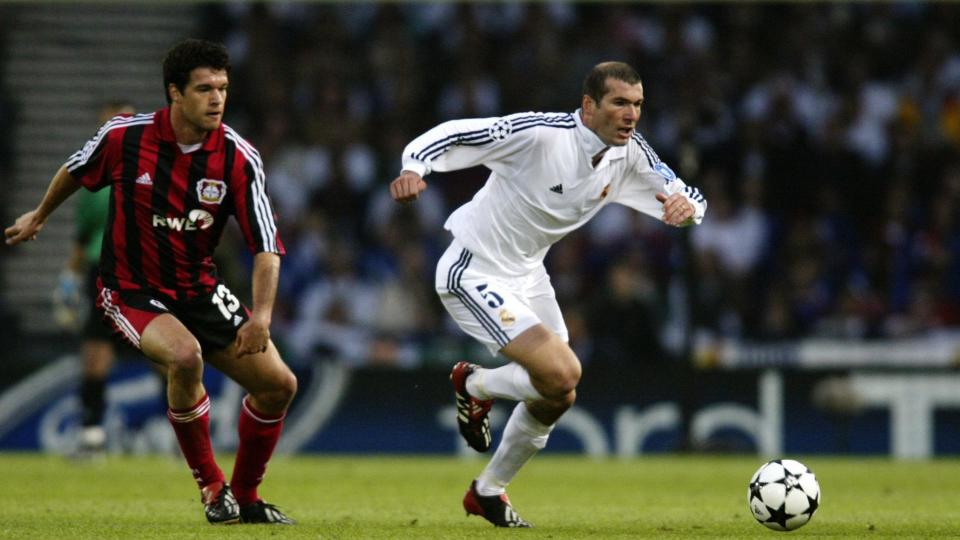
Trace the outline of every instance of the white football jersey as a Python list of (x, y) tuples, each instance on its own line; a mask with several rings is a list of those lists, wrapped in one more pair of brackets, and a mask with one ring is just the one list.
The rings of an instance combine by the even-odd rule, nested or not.
[(610, 147), (594, 169), (591, 159), (606, 147), (595, 133), (584, 125), (578, 110), (573, 113), (522, 113), (496, 118), (454, 120), (438, 125), (410, 142), (405, 149), (402, 160), (403, 169), (425, 176), (432, 171), (446, 172), (483, 164), (492, 171), (484, 187), (447, 219), (445, 226), (469, 251), (493, 263), (507, 276), (524, 275), (540, 266), (550, 246), (591, 219), (606, 204), (615, 201), (658, 219), (662, 218), (662, 204), (654, 198), (656, 193), (683, 193), (693, 204), (695, 212), (692, 222), (700, 224), (708, 205), (698, 189), (687, 185), (660, 159), (640, 134), (635, 132), (627, 145)]

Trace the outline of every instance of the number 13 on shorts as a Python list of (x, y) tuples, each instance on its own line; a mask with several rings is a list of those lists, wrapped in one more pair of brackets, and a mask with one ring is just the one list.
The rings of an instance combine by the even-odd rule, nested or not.
[(238, 326), (242, 322), (242, 318), (237, 313), (241, 306), (241, 301), (223, 284), (221, 283), (216, 286), (215, 292), (211, 297), (212, 302), (216, 305), (220, 312), (226, 320), (233, 322), (234, 326)]

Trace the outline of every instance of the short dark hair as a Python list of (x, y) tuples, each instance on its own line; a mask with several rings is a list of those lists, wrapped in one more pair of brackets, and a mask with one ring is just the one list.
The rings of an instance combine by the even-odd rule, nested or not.
[(189, 80), (191, 72), (198, 67), (207, 67), (217, 70), (224, 70), (229, 74), (231, 68), (226, 47), (222, 44), (199, 39), (186, 39), (176, 45), (168, 51), (163, 62), (163, 76), (164, 94), (169, 105), (171, 101), (168, 89), (171, 83), (175, 85), (177, 89), (183, 92)]
[(596, 64), (585, 78), (582, 90), (582, 94), (591, 97), (595, 102), (599, 103), (608, 90), (606, 83), (607, 79), (611, 78), (625, 82), (631, 85), (635, 85), (642, 82), (638, 73), (629, 65), (623, 62), (613, 61), (609, 61)]

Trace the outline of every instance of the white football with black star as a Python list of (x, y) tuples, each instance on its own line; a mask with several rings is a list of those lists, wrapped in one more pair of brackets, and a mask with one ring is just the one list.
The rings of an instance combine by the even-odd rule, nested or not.
[(787, 531), (796, 529), (806, 524), (812, 517), (819, 507), (821, 498), (820, 486), (813, 472), (800, 462), (788, 459), (778, 459), (766, 463), (760, 467), (752, 477), (748, 487), (748, 504), (751, 512), (758, 522), (774, 530)]

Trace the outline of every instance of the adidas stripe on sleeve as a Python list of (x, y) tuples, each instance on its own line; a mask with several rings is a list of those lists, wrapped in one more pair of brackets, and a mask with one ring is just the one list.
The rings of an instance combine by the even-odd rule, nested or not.
[(242, 158), (236, 162), (240, 167), (241, 176), (246, 180), (237, 184), (243, 191), (243, 195), (235, 199), (240, 207), (236, 211), (235, 216), (248, 245), (253, 252), (268, 252), (284, 254), (285, 250), (279, 240), (274, 212), (266, 191), (264, 166), (259, 152), (233, 129), (225, 125), (225, 138), (233, 143), (233, 147)]
[(101, 126), (95, 135), (85, 143), (83, 147), (70, 156), (64, 165), (71, 175), (89, 189), (96, 190), (108, 185), (110, 179), (104, 174), (108, 165), (105, 158), (112, 153), (119, 154), (119, 150), (110, 148), (111, 138), (123, 132), (128, 126), (151, 124), (154, 119), (153, 113), (130, 116), (118, 116), (111, 119)]
[(537, 136), (537, 130), (531, 128), (541, 126), (573, 127), (574, 121), (569, 114), (520, 113), (501, 117), (455, 120), (438, 125), (415, 139), (405, 148), (403, 155), (403, 169), (412, 171), (424, 176), (433, 171), (442, 172), (466, 168), (482, 164), (500, 173), (507, 174), (511, 168), (510, 163), (526, 150), (530, 149)]

